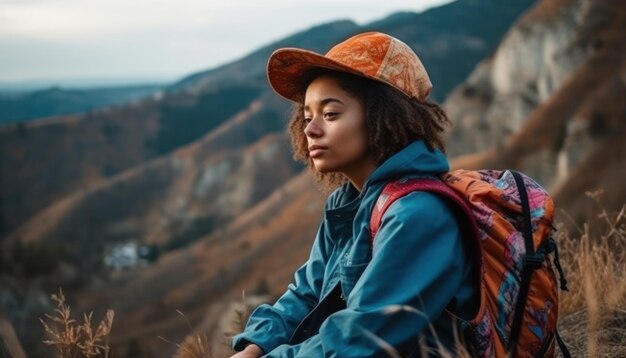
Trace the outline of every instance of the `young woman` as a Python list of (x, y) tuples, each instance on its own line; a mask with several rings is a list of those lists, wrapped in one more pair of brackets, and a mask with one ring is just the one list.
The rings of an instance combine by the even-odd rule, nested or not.
[(306, 162), (323, 185), (336, 188), (326, 201), (324, 216), (307, 262), (295, 273), (295, 279), (274, 305), (262, 305), (253, 312), (244, 332), (233, 338), (234, 357), (362, 357), (423, 355), (429, 349), (435, 356), (441, 347), (454, 352), (456, 342), (462, 339), (458, 318), (471, 319), (478, 305), (478, 276), (452, 207), (442, 198), (430, 192), (414, 192), (399, 199), (387, 210), (374, 240), (370, 236), (369, 225), (373, 208), (386, 200), (380, 194), (385, 184), (391, 180), (421, 176), (435, 176), (449, 171), (442, 138), (443, 132), (449, 121), (441, 108), (426, 99), (432, 87), (426, 71), (416, 54), (404, 43), (386, 34), (371, 32), (355, 36), (337, 45), (324, 56), (302, 49), (285, 48), (273, 53), (268, 63), (268, 78), (273, 89), (280, 95), (296, 103), (289, 129), (296, 158)]

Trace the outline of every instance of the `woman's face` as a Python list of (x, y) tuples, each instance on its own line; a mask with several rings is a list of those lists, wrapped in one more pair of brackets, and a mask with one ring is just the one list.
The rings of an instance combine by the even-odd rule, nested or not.
[(305, 92), (304, 111), (304, 117), (307, 123), (304, 132), (306, 136), (309, 148), (309, 155), (313, 162), (315, 169), (321, 172), (340, 172), (346, 175), (350, 180), (361, 184), (375, 168), (374, 162), (369, 155), (365, 123), (365, 111), (360, 101), (351, 94), (342, 89), (337, 80), (329, 76), (321, 76), (312, 81)]

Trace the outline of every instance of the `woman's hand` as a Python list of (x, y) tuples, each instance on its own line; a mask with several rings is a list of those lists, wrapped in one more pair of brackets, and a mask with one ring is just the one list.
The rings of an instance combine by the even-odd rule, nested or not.
[(230, 357), (233, 358), (260, 358), (264, 353), (263, 351), (258, 345), (254, 344), (250, 344), (242, 351)]

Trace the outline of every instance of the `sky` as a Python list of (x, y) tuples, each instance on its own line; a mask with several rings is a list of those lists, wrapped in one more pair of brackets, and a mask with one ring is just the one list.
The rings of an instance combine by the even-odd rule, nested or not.
[(430, 7), (450, 2), (452, 0), (317, 0), (313, 1), (287, 0), (0, 0), (0, 83), (39, 80), (70, 79), (173, 79), (235, 60), (270, 42), (319, 24), (340, 19), (350, 19), (360, 24), (380, 19), (397, 11), (422, 11)]

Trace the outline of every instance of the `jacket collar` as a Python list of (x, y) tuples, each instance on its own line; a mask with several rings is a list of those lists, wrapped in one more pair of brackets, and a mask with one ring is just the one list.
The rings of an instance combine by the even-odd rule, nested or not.
[(377, 193), (387, 181), (405, 176), (428, 175), (438, 175), (449, 171), (449, 166), (448, 161), (444, 154), (438, 150), (430, 151), (426, 146), (423, 141), (418, 140), (413, 142), (401, 150), (390, 157), (372, 172), (366, 181), (360, 193), (348, 182), (338, 189), (333, 195), (337, 200), (335, 208), (326, 209), (326, 218), (333, 221), (340, 220), (352, 219), (357, 211), (364, 196), (375, 195), (367, 193)]
[(389, 158), (378, 167), (367, 179), (363, 187), (364, 191), (369, 186), (375, 186), (393, 179), (399, 178), (404, 176), (425, 175), (438, 175), (449, 171), (449, 166), (447, 158), (441, 151), (437, 150), (430, 151), (422, 140), (418, 140), (413, 142)]

